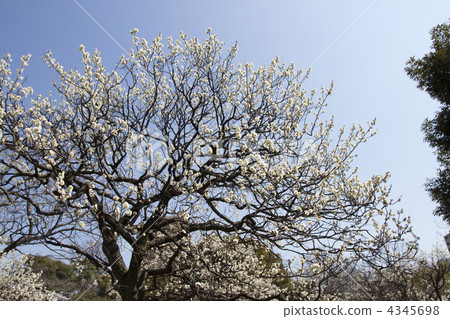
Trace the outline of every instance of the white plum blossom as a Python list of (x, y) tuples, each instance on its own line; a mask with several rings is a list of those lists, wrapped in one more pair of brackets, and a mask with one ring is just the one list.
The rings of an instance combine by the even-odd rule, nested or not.
[[(356, 262), (373, 264), (372, 260), (385, 258), (400, 242), (405, 246), (400, 254), (389, 257), (393, 263), (410, 257), (417, 246), (408, 217), (391, 207), (398, 201), (390, 199), (390, 190), (386, 185), (390, 174), (375, 175), (365, 181), (359, 178), (353, 164), (356, 148), (374, 134), (374, 122), (336, 130), (333, 116), (324, 122), (321, 118), (333, 86), (312, 92), (302, 87), (311, 70), (304, 72), (275, 58), (266, 65), (256, 68), (250, 63), (236, 65), (237, 44), (226, 50), (215, 34), (208, 30), (204, 41), (181, 33), (177, 39), (169, 37), (165, 43), (161, 35), (150, 41), (140, 38), (136, 28), (131, 33), (133, 47), (128, 56), (122, 55), (113, 70), (107, 72), (98, 49), (90, 52), (83, 44), (79, 47), (82, 69), (64, 69), (49, 50), (43, 59), (59, 78), (54, 83), (57, 94), (41, 95), (24, 86), (23, 71), (31, 57), (25, 56), (14, 76), (11, 70), (11, 55), (0, 58), (0, 236), (7, 235), (6, 250), (26, 245), (42, 244), (67, 259), (83, 257), (106, 272), (123, 300), (140, 300), (150, 297), (145, 284), (149, 279), (163, 280), (187, 269), (176, 269), (175, 264), (183, 255), (200, 258), (199, 248), (207, 240), (223, 253), (226, 261), (239, 252), (219, 248), (220, 240), (227, 248), (227, 238), (239, 238), (277, 249), (277, 253), (294, 252), (308, 265), (313, 265), (311, 272), (294, 270), (291, 274), (294, 281), (300, 282), (314, 270), (315, 274), (326, 273), (343, 258)], [(211, 281), (206, 274), (192, 278), (192, 299), (206, 298), (203, 292), (214, 287), (224, 294), (216, 299), (233, 299), (244, 295), (251, 299), (263, 299), (278, 295), (274, 291), (258, 294)], [(265, 273), (266, 279), (251, 278), (254, 287), (271, 285), (279, 279), (280, 269)], [(166, 247), (168, 255), (148, 267), (147, 259), (160, 255)], [(247, 275), (261, 268), (244, 260)], [(101, 251), (85, 245), (86, 241), (99, 243)], [(131, 248), (133, 258), (128, 265), (123, 258)], [(163, 291), (152, 290), (152, 298), (163, 297)]]
[(39, 274), (32, 271), (31, 267), (27, 263), (31, 262), (26, 255), (24, 255), (17, 257), (14, 253), (10, 253), (0, 256), (0, 300), (7, 301), (41, 301), (56, 300), (55, 293), (50, 291), (46, 290)]

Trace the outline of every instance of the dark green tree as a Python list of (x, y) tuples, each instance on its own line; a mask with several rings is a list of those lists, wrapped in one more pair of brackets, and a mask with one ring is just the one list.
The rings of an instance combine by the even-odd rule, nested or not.
[(31, 266), (34, 272), (41, 272), (41, 277), (47, 289), (58, 293), (73, 300), (114, 300), (109, 294), (111, 286), (107, 277), (103, 276), (93, 265), (86, 261), (81, 262), (78, 268), (73, 264), (67, 264), (63, 262), (47, 256), (42, 256), (36, 255), (31, 257)]
[(428, 93), (431, 97), (438, 100), (442, 105), (432, 120), (427, 119), (423, 124), (422, 129), (425, 134), (425, 139), (436, 151), (438, 161), (441, 167), (438, 169), (437, 176), (426, 183), (426, 188), (432, 198), (438, 205), (435, 211), (435, 215), (441, 216), (447, 223), (450, 223), (450, 22), (438, 25), (431, 29), (430, 33), (432, 41), (432, 51), (420, 59), (413, 57), (408, 60), (405, 70), (412, 80), (417, 81), (417, 86)]

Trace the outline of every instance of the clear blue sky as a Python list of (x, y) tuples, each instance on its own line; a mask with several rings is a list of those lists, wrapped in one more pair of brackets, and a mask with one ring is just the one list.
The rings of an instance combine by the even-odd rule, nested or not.
[[(391, 182), (394, 196), (403, 195), (403, 201), (395, 208), (403, 208), (412, 218), (415, 231), (421, 238), (421, 248), (428, 250), (437, 242), (443, 243), (443, 236), (450, 229), (440, 219), (432, 216), (434, 206), (423, 187), (427, 177), (434, 177), (437, 166), (432, 150), (424, 143), (420, 126), (426, 117), (432, 117), (438, 106), (427, 94), (417, 89), (414, 82), (408, 78), (403, 69), (408, 58), (413, 55), (420, 57), (430, 50), (429, 30), (435, 25), (447, 21), (450, 16), (450, 0), (380, 0), (314, 65), (311, 77), (305, 85), (309, 88), (327, 86), (332, 80), (336, 83), (334, 93), (329, 100), (328, 113), (335, 114), (338, 126), (365, 123), (376, 117), (378, 134), (359, 149), (356, 163), (360, 168), (360, 175), (365, 178), (377, 173), (392, 172)], [(206, 28), (210, 27), (226, 45), (239, 44), (238, 61), (253, 62), (256, 66), (268, 63), (276, 54), (285, 62), (294, 62), (297, 67), (305, 69), (329, 47), (374, 0), (309, 1), (305, 0), (250, 1), (246, 0), (148, 1), (99, 1), (76, 0), (127, 50), (132, 46), (129, 30), (138, 27), (140, 36), (150, 40), (158, 34), (177, 36), (181, 30), (192, 36), (204, 37)], [(39, 58), (50, 48), (55, 58), (68, 69), (79, 65), (79, 45), (84, 44), (89, 51), (99, 48), (106, 66), (112, 66), (123, 52), (120, 47), (71, 0), (2, 1), (0, 13), (0, 55), (10, 52), (17, 62), (21, 54), (32, 53), (32, 59), (27, 72), (28, 82), (38, 92), (46, 93), (50, 88), (50, 80), (55, 76)]]

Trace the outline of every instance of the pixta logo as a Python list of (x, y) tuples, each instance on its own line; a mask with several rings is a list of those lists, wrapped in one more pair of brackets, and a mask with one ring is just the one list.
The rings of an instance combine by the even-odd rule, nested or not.
[[(277, 141), (264, 138), (249, 140), (231, 138), (225, 139), (201, 138), (191, 139), (178, 136), (176, 142), (182, 149), (176, 148), (173, 143), (175, 139), (164, 135), (157, 131), (144, 130), (146, 131), (135, 133), (131, 133), (127, 140), (126, 146), (127, 166), (132, 169), (135, 174), (156, 174), (161, 173), (168, 164), (177, 164), (183, 161), (183, 159), (190, 159), (190, 165), (202, 166), (203, 164), (211, 161), (222, 164), (232, 164), (247, 157), (251, 160), (254, 155), (263, 155), (268, 154), (276, 157), (280, 161), (284, 160), (288, 162), (298, 160), (303, 156), (292, 156), (293, 152), (299, 154), (313, 151), (314, 140), (305, 138), (301, 141), (281, 139)], [(263, 157), (259, 156), (260, 160), (265, 161)], [(179, 144), (180, 140), (185, 142)]]
[(126, 142), (126, 159), (127, 167), (133, 170), (137, 174), (154, 173), (160, 171), (169, 160), (169, 147), (168, 138), (158, 132), (152, 132), (148, 130), (144, 130), (143, 132), (135, 133), (136, 132), (131, 133)]

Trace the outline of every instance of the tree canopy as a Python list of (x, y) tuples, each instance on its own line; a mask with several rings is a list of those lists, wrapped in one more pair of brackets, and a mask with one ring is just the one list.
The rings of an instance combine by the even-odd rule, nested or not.
[[(181, 33), (177, 39), (168, 38), (164, 45), (161, 35), (149, 43), (132, 30), (133, 49), (128, 56), (122, 56), (113, 71), (107, 72), (96, 49), (92, 54), (80, 45), (82, 69), (65, 70), (48, 51), (43, 59), (59, 78), (54, 84), (58, 97), (34, 94), (32, 88), (25, 86), (23, 72), (31, 57), (22, 56), (22, 64), (13, 76), (10, 68), (11, 58), (8, 54), (0, 62), (1, 95), (0, 100), (0, 235), (7, 238), (4, 253), (25, 245), (41, 244), (67, 260), (86, 260), (109, 276), (112, 284), (123, 300), (141, 300), (148, 297), (169, 296), (165, 291), (155, 291), (155, 287), (167, 288), (160, 278), (169, 277), (184, 281), (193, 298), (204, 298), (205, 287), (212, 286), (225, 293), (212, 299), (234, 299), (242, 297), (257, 299), (284, 299), (279, 290), (283, 277), (299, 280), (312, 274), (337, 272), (349, 260), (380, 268), (408, 257), (416, 248), (416, 239), (411, 231), (409, 218), (390, 207), (398, 201), (390, 198), (390, 189), (386, 184), (389, 174), (376, 175), (362, 182), (352, 162), (356, 148), (374, 133), (374, 123), (335, 130), (333, 118), (323, 121), (321, 117), (333, 88), (309, 91), (302, 88), (309, 72), (304, 73), (276, 58), (267, 65), (255, 69), (251, 64), (235, 65), (237, 45), (223, 50), (223, 45), (209, 29), (204, 42)], [(243, 269), (234, 269), (233, 256), (243, 256), (248, 250), (290, 254), (297, 258), (292, 264), (265, 261), (266, 271), (241, 258), (249, 273), (263, 273), (267, 280), (240, 280)], [(244, 283), (239, 289), (228, 289), (224, 282), (216, 283), (205, 277)], [(278, 284), (260, 295), (251, 292), (270, 281)], [(212, 259), (214, 249), (230, 256)], [(191, 270), (179, 266), (187, 257)], [(230, 269), (216, 268), (228, 261)], [(247, 253), (249, 259), (259, 255)]]
[(432, 51), (420, 59), (413, 57), (408, 60), (407, 65), (405, 69), (410, 78), (417, 82), (417, 86), (421, 89), (426, 91), (431, 97), (437, 100), (441, 103), (441, 107), (432, 120), (427, 119), (423, 124), (422, 129), (425, 134), (425, 140), (436, 150), (438, 162), (442, 166), (438, 170), (437, 176), (427, 182), (426, 188), (434, 201), (439, 204), (434, 213), (442, 218), (450, 224), (450, 23), (443, 23), (433, 28), (430, 32), (432, 43)]
[(91, 263), (87, 261), (67, 264), (61, 261), (47, 256), (33, 255), (28, 257), (30, 267), (34, 273), (40, 274), (40, 278), (45, 286), (47, 290), (55, 292), (68, 299), (75, 300), (114, 300), (115, 293), (112, 293), (112, 288), (107, 277), (101, 275), (101, 271), (93, 267)]

